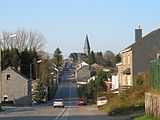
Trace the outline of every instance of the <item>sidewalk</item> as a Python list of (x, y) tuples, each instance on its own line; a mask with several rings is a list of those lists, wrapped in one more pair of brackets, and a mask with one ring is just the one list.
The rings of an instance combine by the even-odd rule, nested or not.
[(23, 107), (9, 106), (2, 106), (2, 112), (0, 112), (0, 116), (1, 115), (5, 113), (14, 112), (12, 111), (17, 111), (28, 108), (30, 107), (24, 107), (23, 105)]

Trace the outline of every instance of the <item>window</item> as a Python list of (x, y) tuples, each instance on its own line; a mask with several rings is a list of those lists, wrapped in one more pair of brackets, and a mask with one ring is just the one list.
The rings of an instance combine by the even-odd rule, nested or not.
[(10, 80), (10, 74), (7, 74), (6, 76), (6, 80)]
[(131, 83), (131, 76), (129, 74), (127, 77), (128, 84), (130, 87)]

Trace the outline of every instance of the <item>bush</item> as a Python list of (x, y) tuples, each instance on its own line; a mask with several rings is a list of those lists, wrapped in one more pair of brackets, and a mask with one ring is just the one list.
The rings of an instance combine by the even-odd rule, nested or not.
[(124, 115), (129, 114), (142, 110), (144, 110), (144, 105), (140, 106), (139, 105), (135, 106), (137, 105), (134, 105), (130, 106), (122, 106), (118, 108), (115, 108), (115, 109), (108, 112), (109, 115)]
[(110, 111), (109, 112), (110, 115), (129, 114), (135, 112), (137, 112), (139, 110), (144, 110), (145, 98), (145, 92), (149, 90), (149, 86), (148, 81), (149, 81), (148, 77), (138, 77), (138, 84), (137, 82), (136, 86), (128, 88), (128, 89), (120, 93), (120, 95), (116, 96), (115, 96), (111, 99), (109, 101), (106, 106), (109, 107)]

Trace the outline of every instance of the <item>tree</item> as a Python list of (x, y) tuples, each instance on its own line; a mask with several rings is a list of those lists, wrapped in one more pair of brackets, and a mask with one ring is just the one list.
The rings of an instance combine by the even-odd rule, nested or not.
[(113, 67), (115, 63), (114, 64), (115, 60), (115, 56), (113, 52), (109, 50), (104, 53), (104, 58), (106, 62), (107, 67)]
[(95, 55), (93, 51), (92, 50), (88, 58), (88, 64), (91, 65), (95, 63), (96, 63)]
[(119, 54), (118, 53), (115, 57), (115, 63), (117, 63), (121, 62), (121, 55)]
[(56, 66), (58, 68), (62, 65), (63, 61), (61, 53), (62, 53), (59, 48), (57, 48), (54, 53), (53, 60), (53, 62)]
[[(3, 70), (9, 67), (13, 67), (17, 70), (20, 70), (21, 73), (27, 77), (30, 78), (30, 77), (35, 78), (35, 71), (36, 67), (34, 66), (35, 62), (33, 61), (37, 61), (37, 52), (34, 50), (28, 50), (27, 48), (23, 51), (20, 53), (17, 48), (9, 48), (2, 50), (2, 70)], [(33, 76), (30, 76), (31, 75)]]
[(38, 80), (38, 82), (35, 89), (36, 92), (35, 93), (34, 100), (38, 102), (44, 101), (42, 100), (45, 98), (46, 90), (44, 84), (45, 83), (41, 80)]
[(105, 63), (102, 52), (97, 52), (95, 57), (96, 59), (97, 64), (104, 65)]
[(11, 48), (10, 53), (10, 57), (11, 65), (9, 66), (15, 67), (13, 68), (18, 69), (18, 67), (20, 64), (20, 54), (17, 48)]
[(31, 55), (29, 51), (27, 49), (27, 48), (21, 53), (20, 58), (21, 62), (20, 60), (21, 64), (20, 62), (20, 67), (21, 69), (20, 70), (22, 74), (29, 78), (31, 77), (30, 74), (30, 68), (31, 66), (29, 65), (32, 65)]
[(9, 48), (7, 49), (2, 50), (2, 70), (6, 69), (7, 67), (11, 66), (10, 52), (10, 49)]
[(3, 50), (2, 51), (2, 70), (3, 70), (10, 66), (11, 67), (15, 67), (13, 68), (17, 69), (20, 63), (20, 55), (18, 51), (18, 49), (14, 48), (10, 48), (12, 49), (8, 48)]
[(98, 96), (98, 92), (102, 92), (106, 91), (106, 86), (105, 81), (106, 81), (108, 77), (108, 73), (104, 72), (101, 70), (99, 70), (96, 75), (96, 76), (95, 80), (91, 80), (88, 84), (88, 90), (90, 95), (95, 97)]
[(98, 82), (98, 86), (100, 86), (104, 92), (106, 90), (106, 86), (105, 81), (107, 81), (108, 75), (109, 74), (101, 70), (100, 69), (97, 73), (97, 78), (96, 78)]
[[(2, 42), (2, 45), (3, 49), (12, 48), (16, 48), (21, 52), (25, 50), (26, 48), (29, 49), (34, 50), (34, 48), (37, 52), (37, 50), (41, 50), (45, 44), (46, 42), (45, 38), (44, 37), (41, 33), (31, 31), (27, 31), (23, 29), (22, 30), (18, 30), (14, 32), (8, 32), (2, 31), (3, 39), (1, 42)], [(14, 33), (15, 33), (18, 35), (14, 38), (10, 38), (9, 36)]]

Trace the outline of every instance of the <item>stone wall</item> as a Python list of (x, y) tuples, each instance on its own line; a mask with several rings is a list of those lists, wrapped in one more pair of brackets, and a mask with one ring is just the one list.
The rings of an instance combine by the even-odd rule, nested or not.
[(160, 94), (146, 93), (145, 94), (145, 113), (149, 116), (153, 116), (159, 118), (160, 118)]

